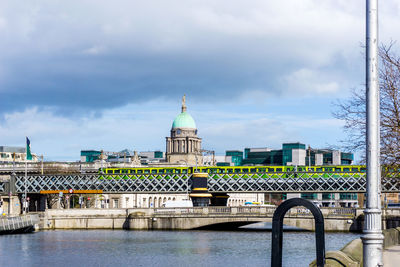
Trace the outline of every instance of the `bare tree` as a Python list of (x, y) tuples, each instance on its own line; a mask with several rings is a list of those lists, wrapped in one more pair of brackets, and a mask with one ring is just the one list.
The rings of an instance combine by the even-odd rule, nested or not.
[[(396, 165), (400, 164), (400, 57), (392, 52), (392, 43), (388, 46), (381, 46), (379, 52), (380, 60), (380, 119), (381, 151), (381, 162), (386, 165)], [(352, 90), (350, 99), (342, 101), (338, 100), (334, 105), (336, 109), (333, 113), (333, 117), (345, 121), (344, 130), (348, 134), (347, 139), (341, 141), (343, 148), (352, 151), (365, 151), (366, 147), (366, 103), (365, 88)]]

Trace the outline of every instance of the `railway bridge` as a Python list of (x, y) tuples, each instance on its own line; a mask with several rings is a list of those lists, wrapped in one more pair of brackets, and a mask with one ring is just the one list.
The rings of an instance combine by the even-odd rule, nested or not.
[[(0, 194), (14, 193), (19, 194), (26, 192), (32, 194), (47, 193), (72, 190), (84, 192), (86, 191), (117, 194), (122, 193), (184, 193), (190, 191), (192, 183), (191, 174), (142, 174), (130, 175), (124, 174), (114, 175), (92, 174), (71, 174), (69, 175), (30, 175), (26, 177), (22, 175), (11, 175), (4, 181), (0, 182)], [(207, 184), (209, 192), (233, 193), (243, 192), (274, 193), (324, 192), (331, 193), (337, 192), (360, 193), (365, 192), (366, 184), (366, 174), (358, 172), (348, 172), (344, 173), (332, 172), (283, 172), (279, 173), (258, 173), (236, 174), (210, 174)], [(382, 193), (400, 192), (400, 173), (390, 173), (382, 178)]]

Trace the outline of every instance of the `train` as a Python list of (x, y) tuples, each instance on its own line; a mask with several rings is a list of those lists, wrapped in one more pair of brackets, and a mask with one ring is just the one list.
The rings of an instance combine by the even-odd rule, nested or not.
[(335, 173), (339, 175), (355, 173), (361, 174), (366, 172), (366, 167), (363, 165), (322, 165), (320, 166), (209, 166), (187, 167), (147, 167), (125, 168), (100, 168), (99, 173), (104, 175), (125, 175), (129, 176), (146, 175), (158, 175), (191, 174), (197, 172), (203, 172), (208, 173), (210, 177), (219, 176), (226, 174), (234, 178), (235, 174), (243, 178), (247, 178), (252, 174), (260, 174), (266, 177), (281, 177), (285, 174), (296, 173), (305, 173), (303, 177), (307, 175), (307, 173), (314, 173), (311, 175), (321, 177), (318, 173), (323, 173), (329, 175), (329, 173)]

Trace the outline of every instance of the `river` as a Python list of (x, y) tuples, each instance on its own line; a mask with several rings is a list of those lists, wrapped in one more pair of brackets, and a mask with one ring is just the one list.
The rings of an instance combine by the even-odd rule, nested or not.
[[(96, 266), (199, 266), (270, 266), (271, 232), (265, 231), (135, 231), (113, 230), (57, 230), (55, 231), (42, 231), (30, 234), (0, 236), (0, 266)], [(283, 243), (283, 266), (307, 266), (315, 257), (315, 243), (314, 232), (284, 232)], [(358, 237), (360, 234), (344, 233), (326, 233), (326, 250), (336, 250), (341, 248), (348, 242)]]

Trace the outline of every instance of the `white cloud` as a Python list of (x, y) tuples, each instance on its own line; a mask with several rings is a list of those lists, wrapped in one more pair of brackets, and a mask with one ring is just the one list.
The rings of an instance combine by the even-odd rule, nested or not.
[[(141, 105), (132, 105), (125, 107), (106, 111), (102, 117), (68, 118), (55, 115), (50, 110), (40, 110), (36, 108), (28, 109), (24, 111), (7, 114), (0, 124), (0, 136), (2, 136), (2, 145), (13, 145), (24, 146), (25, 136), (30, 138), (33, 152), (52, 160), (78, 160), (80, 150), (87, 149), (103, 149), (107, 151), (119, 151), (125, 148), (141, 151), (152, 150), (165, 150), (165, 137), (169, 135), (171, 124), (174, 118), (179, 112), (179, 104), (157, 101)], [(189, 112), (193, 115), (199, 130), (199, 137), (203, 138), (203, 148), (212, 149), (222, 155), (227, 149), (242, 149), (246, 147), (266, 147), (279, 148), (283, 142), (297, 141), (310, 143), (316, 146), (323, 146), (327, 143), (335, 143), (340, 134), (327, 135), (326, 133), (340, 133), (341, 123), (333, 119), (316, 116), (305, 117), (301, 114), (290, 116), (282, 116), (269, 112), (261, 113), (250, 110), (246, 113), (207, 109), (207, 105), (199, 104), (193, 105), (189, 103)]]
[(84, 54), (95, 55), (103, 53), (107, 50), (106, 49), (104, 46), (93, 46), (89, 48), (84, 50), (83, 51)]
[(338, 92), (339, 86), (336, 81), (331, 81), (324, 79), (325, 74), (320, 72), (307, 69), (304, 68), (297, 70), (292, 73), (282, 78), (284, 85), (282, 86), (286, 86), (289, 92), (304, 94), (312, 95), (313, 94), (330, 94), (332, 95)]
[[(364, 61), (360, 45), (365, 39), (365, 0), (288, 0), (282, 1), (264, 0), (244, 1), (186, 0), (115, 1), (103, 0), (60, 1), (23, 1), (5, 0), (0, 2), (0, 50), (7, 52), (0, 55), (0, 99), (7, 99), (0, 108), (0, 113), (5, 116), (0, 122), (0, 136), (5, 144), (23, 144), (25, 135), (32, 136), (32, 146), (50, 157), (78, 158), (79, 149), (90, 148), (116, 150), (125, 148), (152, 149), (164, 149), (164, 141), (175, 113), (162, 102), (180, 96), (185, 92), (198, 101), (207, 102), (209, 108), (213, 107), (213, 115), (198, 106), (202, 113), (197, 120), (204, 143), (221, 151), (244, 146), (278, 146), (285, 141), (296, 140), (313, 143), (333, 142), (341, 134), (338, 122), (318, 113), (323, 108), (319, 102), (324, 97), (324, 104), (337, 96), (345, 96), (348, 89), (362, 84), (364, 80)], [(380, 1), (380, 35), (383, 42), (400, 35), (400, 3), (394, 0)], [(303, 101), (305, 97), (315, 98), (314, 106), (306, 111), (300, 105), (296, 111), (286, 103), (294, 100)], [(275, 112), (268, 104), (275, 107), (279, 106), (292, 112), (292, 117)], [(75, 109), (82, 113), (62, 116), (56, 112)], [(89, 115), (96, 112), (103, 115), (97, 118)], [(148, 102), (155, 98), (162, 100)]]

